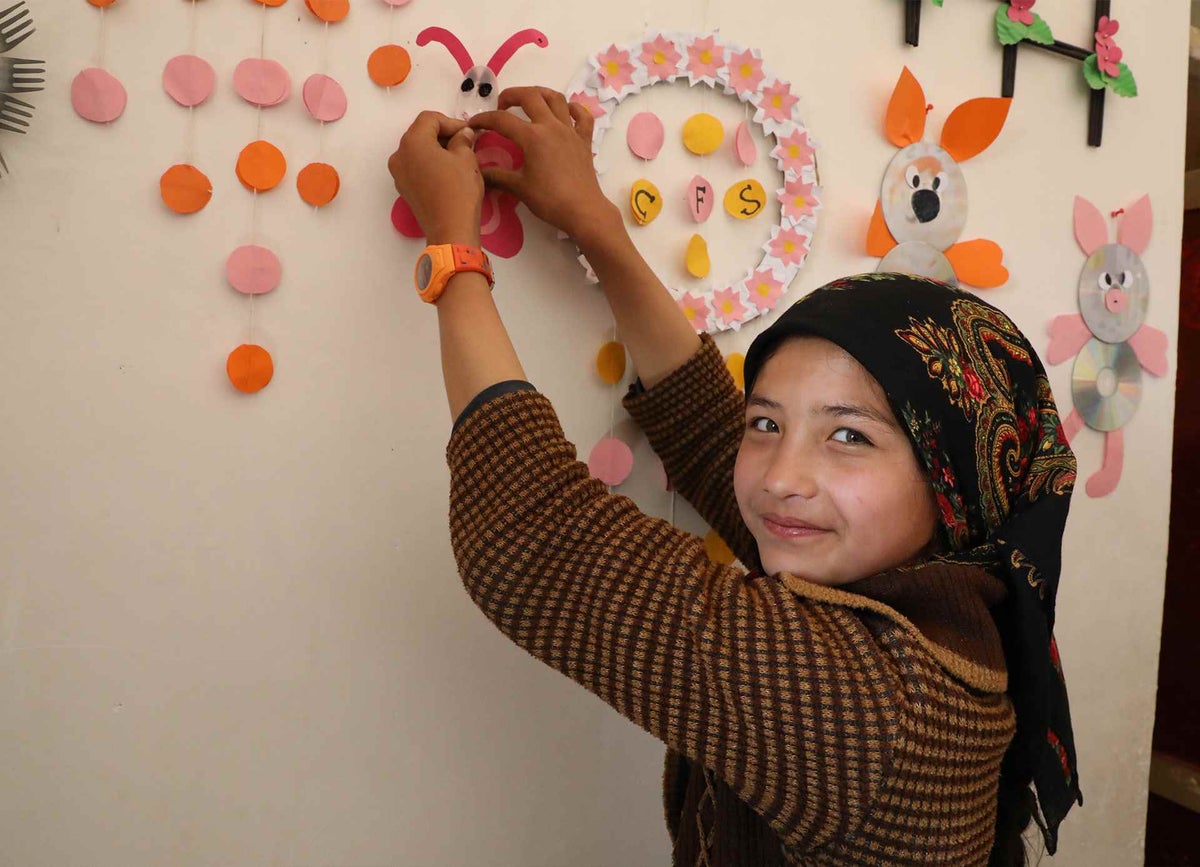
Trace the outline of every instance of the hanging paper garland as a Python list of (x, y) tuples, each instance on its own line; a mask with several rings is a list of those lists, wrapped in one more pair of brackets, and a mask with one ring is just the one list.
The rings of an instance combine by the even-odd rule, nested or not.
[[(347, 95), (340, 83), (324, 71), (309, 76), (302, 87), (302, 98), (309, 115), (320, 124), (317, 160), (305, 166), (297, 175), (297, 191), (303, 201), (314, 208), (324, 207), (334, 200), (340, 191), (340, 177), (335, 167), (323, 161), (324, 135), (326, 125), (340, 120), (346, 114), (348, 107)], [(322, 56), (328, 57), (329, 24), (344, 19), (349, 10), (348, 2), (345, 6), (314, 0), (306, 0), (309, 10), (325, 23), (323, 37), (327, 46)]]
[(168, 60), (163, 69), (162, 82), (165, 93), (176, 103), (188, 111), (188, 128), (184, 150), (184, 160), (168, 168), (160, 177), (160, 194), (164, 203), (171, 211), (183, 215), (190, 215), (203, 209), (212, 198), (213, 186), (208, 176), (194, 165), (195, 109), (207, 101), (215, 88), (216, 76), (212, 66), (205, 60), (195, 54), (197, 37), (197, 1), (190, 0), (190, 44), (188, 53), (178, 55)]
[[(775, 144), (770, 153), (784, 177), (785, 187), (775, 193), (780, 215), (757, 265), (736, 282), (710, 291), (675, 288), (663, 281), (697, 331), (715, 332), (735, 328), (774, 308), (805, 261), (810, 248), (819, 207), (814, 144), (796, 109), (798, 99), (791, 91), (791, 85), (765, 68), (758, 51), (723, 41), (717, 33), (674, 33), (650, 30), (640, 42), (623, 46), (612, 45), (592, 55), (566, 92), (569, 99), (587, 107), (595, 119), (592, 149), (597, 154), (617, 105), (647, 87), (686, 76), (691, 85), (703, 84), (755, 107), (753, 121), (765, 136), (773, 136)], [(699, 112), (685, 124), (684, 145), (695, 154), (715, 152), (725, 138), (719, 119)], [(650, 222), (661, 208), (661, 196), (647, 179), (638, 181), (631, 196), (643, 191), (637, 202), (630, 201), (637, 223)], [(694, 220), (704, 222), (712, 208), (711, 188), (707, 196), (688, 200)], [(738, 131), (734, 144), (738, 159), (749, 158), (748, 131)], [(701, 271), (708, 258), (697, 243), (690, 261)], [(590, 283), (597, 280), (583, 255), (578, 256)], [(635, 135), (639, 149), (646, 144), (646, 131), (640, 125)], [(698, 174), (691, 186), (708, 186)], [(657, 206), (646, 194), (657, 195)]]
[(412, 68), (411, 56), (405, 47), (392, 43), (394, 28), (394, 13), (396, 8), (407, 4), (410, 0), (382, 0), (388, 7), (387, 43), (376, 48), (369, 56), (367, 65), (368, 75), (375, 84), (388, 89), (399, 85), (406, 80)]
[(105, 63), (107, 18), (106, 9), (116, 0), (86, 0), (90, 5), (99, 9), (100, 19), (100, 30), (97, 66), (86, 68), (77, 74), (71, 84), (71, 100), (76, 113), (85, 120), (100, 124), (106, 124), (116, 120), (123, 114), (127, 103), (127, 93), (121, 82), (104, 68)]

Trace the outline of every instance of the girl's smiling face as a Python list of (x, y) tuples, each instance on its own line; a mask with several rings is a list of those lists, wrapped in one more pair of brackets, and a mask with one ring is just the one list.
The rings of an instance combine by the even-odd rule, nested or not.
[(882, 388), (860, 363), (834, 343), (816, 336), (785, 339), (764, 364), (747, 398), (745, 430), (734, 471), (734, 488), (742, 517), (756, 540), (763, 569), (768, 575), (784, 572), (824, 585), (844, 584), (917, 559), (928, 547), (934, 535), (937, 514), (932, 489), (918, 464), (909, 439), (892, 412)]

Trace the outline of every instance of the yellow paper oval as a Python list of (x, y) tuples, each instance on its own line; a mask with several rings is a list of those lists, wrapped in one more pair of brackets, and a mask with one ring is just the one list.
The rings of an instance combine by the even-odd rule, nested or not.
[(654, 220), (662, 210), (662, 197), (657, 187), (651, 182), (645, 179), (639, 179), (631, 186), (630, 205), (635, 222), (639, 225), (646, 225)]
[(730, 215), (738, 219), (745, 220), (755, 217), (765, 209), (768, 198), (765, 190), (760, 182), (751, 177), (733, 184), (727, 191), (724, 198), (724, 207)]
[(698, 278), (706, 277), (710, 273), (711, 264), (706, 241), (700, 234), (694, 234), (689, 241), (686, 253), (686, 268), (691, 275)]
[(745, 386), (744, 377), (744, 371), (745, 357), (742, 353), (734, 352), (729, 355), (726, 359), (726, 366), (739, 389), (744, 390)]
[(601, 347), (596, 360), (597, 370), (602, 380), (610, 385), (618, 383), (624, 377), (626, 366), (626, 355), (624, 346), (619, 342), (611, 341)]
[(683, 130), (683, 139), (685, 147), (694, 154), (703, 156), (715, 152), (720, 146), (724, 138), (724, 130), (720, 121), (711, 114), (699, 113), (691, 116), (685, 123)]
[(709, 530), (704, 539), (706, 553), (710, 560), (721, 565), (730, 565), (735, 561), (736, 557), (725, 541), (713, 530)]

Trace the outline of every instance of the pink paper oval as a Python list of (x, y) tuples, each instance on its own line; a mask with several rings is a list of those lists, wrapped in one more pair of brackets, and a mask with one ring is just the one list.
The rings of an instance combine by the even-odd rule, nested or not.
[(203, 104), (209, 97), (215, 88), (216, 76), (213, 67), (204, 59), (194, 55), (179, 55), (168, 61), (163, 70), (163, 86), (168, 95), (181, 106), (193, 107)]
[(282, 275), (282, 268), (280, 260), (270, 249), (255, 245), (247, 245), (238, 248), (229, 257), (226, 264), (226, 275), (229, 283), (236, 291), (249, 295), (264, 294), (273, 290), (279, 285)]
[(734, 149), (738, 160), (744, 166), (751, 166), (757, 159), (758, 149), (750, 127), (746, 121), (742, 121), (736, 129), (734, 139)]
[(348, 104), (346, 93), (340, 84), (330, 76), (318, 73), (310, 76), (303, 86), (302, 95), (305, 106), (313, 118), (322, 122), (333, 122), (342, 118), (346, 113)]
[(703, 177), (697, 174), (690, 181), (687, 189), (686, 200), (688, 211), (694, 221), (701, 224), (708, 219), (714, 207), (715, 195), (711, 184)]
[(97, 123), (108, 123), (119, 118), (125, 109), (127, 102), (127, 95), (124, 87), (116, 78), (103, 69), (93, 67), (82, 70), (74, 79), (71, 88), (72, 105), (79, 116), (89, 121)]
[(588, 464), (591, 475), (610, 486), (617, 486), (626, 480), (632, 471), (634, 459), (631, 449), (622, 441), (610, 436), (599, 441), (590, 453)]
[(399, 7), (407, 5), (412, 0), (383, 0), (387, 5), (395, 7)]
[(249, 103), (261, 107), (269, 107), (277, 105), (286, 100), (290, 94), (291, 88), (290, 76), (284, 67), (276, 61), (263, 58), (246, 58), (238, 64), (234, 72), (234, 87), (239, 96)]
[(665, 134), (664, 127), (658, 116), (650, 112), (641, 112), (631, 120), (627, 129), (627, 143), (631, 151), (637, 156), (646, 160), (653, 160), (660, 152), (664, 142)]

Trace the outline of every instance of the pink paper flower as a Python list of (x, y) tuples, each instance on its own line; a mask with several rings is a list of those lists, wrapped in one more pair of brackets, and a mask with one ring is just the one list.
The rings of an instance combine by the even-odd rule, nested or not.
[(747, 50), (731, 54), (729, 61), (729, 86), (740, 96), (752, 94), (757, 91), (764, 78), (761, 59), (755, 57), (751, 48)]
[(651, 79), (657, 81), (667, 80), (672, 76), (678, 75), (681, 56), (673, 43), (660, 34), (653, 40), (642, 44), (640, 59), (645, 66)]
[(620, 50), (614, 45), (610, 45), (609, 49), (597, 55), (598, 74), (604, 86), (618, 92), (631, 84), (634, 68), (629, 59), (629, 52)]
[(1120, 75), (1120, 62), (1124, 52), (1115, 44), (1113, 37), (1119, 29), (1119, 22), (1102, 15), (1095, 34), (1095, 50), (1097, 58), (1097, 66), (1100, 72), (1114, 78)]
[(808, 252), (808, 240), (806, 236), (793, 228), (780, 229), (777, 235), (769, 241), (770, 254), (786, 266), (798, 266), (802, 264)]
[[(523, 246), (523, 228), (516, 210), (518, 200), (512, 195), (488, 188), (484, 195), (481, 213), (481, 244), (490, 253), (503, 258), (513, 257)], [(520, 148), (508, 139), (492, 131), (484, 131), (477, 139), (475, 149), (476, 158), (481, 168), (520, 169), (524, 162), (524, 155)], [(392, 211), (393, 224), (400, 233), (409, 238), (422, 238), (423, 232), (411, 208), (403, 197), (398, 197)]]
[(715, 312), (721, 320), (727, 324), (740, 322), (745, 318), (747, 311), (741, 300), (737, 286), (714, 291), (713, 296)]
[(567, 101), (577, 103), (583, 105), (589, 112), (593, 118), (599, 118), (604, 115), (606, 111), (597, 97), (589, 93), (581, 91), (570, 94)]
[(1030, 11), (1036, 0), (1009, 0), (1010, 4), (1007, 13), (1008, 19), (1028, 26), (1033, 24), (1034, 18), (1033, 13)]
[(778, 280), (770, 269), (755, 270), (744, 284), (751, 301), (760, 312), (767, 312), (775, 307), (783, 295), (783, 286), (782, 281)]
[(781, 162), (785, 171), (791, 170), (798, 173), (802, 168), (812, 163), (815, 150), (809, 143), (807, 132), (798, 130), (789, 135), (779, 139), (776, 147), (772, 150), (771, 155)]
[(677, 302), (685, 316), (697, 332), (704, 332), (707, 327), (707, 321), (710, 311), (708, 305), (703, 298), (690, 292), (685, 292)]
[(762, 98), (757, 104), (767, 119), (781, 122), (790, 119), (792, 109), (798, 101), (797, 97), (791, 94), (790, 84), (782, 81), (777, 82), (764, 88)]
[(1102, 16), (1099, 21), (1095, 37), (1098, 42), (1102, 41), (1111, 42), (1112, 38), (1119, 31), (1119, 22), (1106, 16)]
[(782, 206), (785, 219), (797, 221), (802, 217), (813, 215), (819, 202), (817, 195), (813, 191), (814, 184), (803, 182), (799, 178), (785, 181), (785, 187), (779, 191), (779, 200)]
[(697, 78), (715, 78), (720, 67), (724, 64), (725, 56), (724, 46), (715, 45), (715, 36), (710, 36), (695, 39), (687, 48), (688, 59), (687, 70), (691, 75)]

